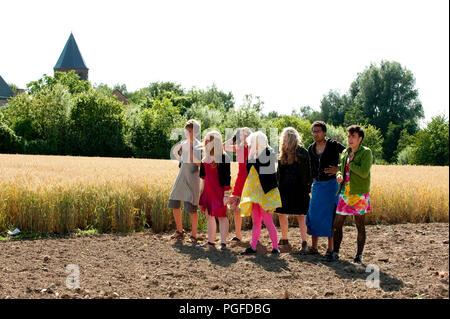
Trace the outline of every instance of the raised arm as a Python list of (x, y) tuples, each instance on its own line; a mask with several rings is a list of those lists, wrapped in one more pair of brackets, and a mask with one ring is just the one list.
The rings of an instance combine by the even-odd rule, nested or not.
[(233, 138), (232, 138), (228, 140), (223, 144), (225, 151), (230, 152), (236, 152), (236, 145), (234, 145), (233, 140)]

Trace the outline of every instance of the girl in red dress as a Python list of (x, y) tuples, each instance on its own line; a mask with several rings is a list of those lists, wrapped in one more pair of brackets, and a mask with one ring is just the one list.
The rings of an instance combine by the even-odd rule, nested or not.
[(226, 204), (228, 200), (230, 187), (231, 176), (230, 165), (231, 159), (224, 152), (221, 134), (217, 131), (211, 131), (204, 137), (204, 142), (205, 156), (200, 167), (200, 176), (204, 181), (204, 186), (199, 203), (201, 210), (205, 213), (207, 221), (208, 237), (208, 242), (204, 243), (201, 247), (215, 247), (216, 223), (216, 217), (219, 221), (219, 227), (221, 240), (220, 249), (225, 249), (229, 226), (227, 214), (227, 208)]
[(242, 192), (247, 176), (246, 162), (248, 157), (248, 146), (246, 141), (247, 137), (253, 132), (247, 126), (242, 128), (239, 128), (233, 138), (224, 143), (224, 147), (226, 151), (236, 153), (236, 157), (238, 164), (238, 172), (233, 191), (228, 202), (228, 206), (234, 215), (235, 232), (236, 236), (232, 238), (232, 241), (241, 242), (242, 238), (241, 232), (242, 220), (241, 212), (239, 208), (239, 205)]

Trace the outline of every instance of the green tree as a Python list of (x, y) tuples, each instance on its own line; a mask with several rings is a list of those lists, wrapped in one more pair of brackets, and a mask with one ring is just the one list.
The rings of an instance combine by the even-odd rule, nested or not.
[(93, 88), (98, 92), (105, 95), (111, 96), (113, 91), (114, 90), (107, 85), (108, 84), (101, 83), (99, 84), (94, 86)]
[(212, 128), (216, 128), (220, 126), (225, 116), (225, 112), (223, 112), (219, 109), (212, 108), (211, 106), (205, 105), (194, 104), (193, 106), (186, 111), (185, 116), (186, 120), (191, 119), (195, 119), (199, 121), (201, 125), (202, 130)]
[(234, 98), (231, 92), (226, 93), (222, 91), (218, 90), (215, 84), (211, 85), (213, 86), (207, 88), (207, 90), (201, 90), (193, 88), (187, 93), (192, 95), (194, 103), (199, 104), (205, 105), (209, 105), (213, 108), (228, 111), (234, 107)]
[(127, 156), (129, 153), (125, 143), (124, 136), (125, 123), (124, 116), (124, 105), (113, 98), (97, 92), (92, 89), (76, 96), (75, 100), (75, 104), (70, 115), (70, 124), (71, 148), (74, 155), (101, 156)]
[(54, 77), (44, 74), (42, 78), (36, 81), (33, 81), (27, 84), (27, 91), (32, 97), (36, 94), (41, 90), (46, 89), (44, 88), (51, 89), (58, 84), (65, 86), (71, 94), (75, 94), (84, 92), (88, 91), (92, 87), (88, 81), (80, 80), (79, 76), (73, 71), (67, 72), (55, 72)]
[(323, 96), (320, 107), (321, 111), (322, 119), (328, 124), (339, 126), (344, 124), (345, 115), (352, 104), (351, 98), (345, 94), (341, 96), (339, 92), (330, 90), (327, 94)]
[(120, 91), (124, 96), (128, 96), (128, 91), (126, 85), (127, 84), (115, 84), (112, 89), (113, 92), (116, 89)]
[(13, 153), (20, 152), (21, 141), (19, 137), (17, 137), (12, 129), (8, 127), (8, 126), (4, 121), (4, 117), (0, 108), (0, 153)]
[(413, 164), (414, 148), (415, 147), (409, 146), (404, 147), (399, 153), (397, 157), (397, 164), (400, 165), (406, 165)]
[[(383, 143), (383, 159), (390, 163), (395, 163), (397, 159), (397, 155), (407, 141), (407, 136), (404, 134), (411, 135), (415, 130), (415, 124), (410, 122), (411, 121), (407, 121), (400, 125), (398, 125), (393, 123), (389, 123), (387, 133), (386, 131), (385, 137)], [(401, 145), (399, 149), (399, 142), (401, 138), (402, 138)], [(403, 132), (403, 139), (402, 137)]]
[(7, 106), (3, 108), (4, 119), (5, 123), (14, 131), (17, 136), (21, 136), (26, 140), (30, 140), (34, 139), (39, 138), (37, 130), (37, 125), (35, 122), (35, 115), (34, 106), (31, 97), (27, 94), (19, 94), (9, 100)]
[(256, 130), (263, 127), (262, 125), (263, 121), (262, 121), (260, 113), (254, 108), (251, 106), (245, 105), (236, 109), (232, 109), (228, 112), (222, 124), (222, 129), (228, 128), (233, 130), (237, 128), (244, 127), (248, 127)]
[(292, 127), (296, 129), (300, 133), (304, 147), (307, 148), (313, 141), (311, 130), (311, 123), (304, 119), (299, 119), (298, 117), (291, 115), (284, 115), (273, 123), (273, 127), (277, 128), (279, 136), (285, 127)]
[(413, 145), (414, 149), (413, 154), (413, 163), (417, 165), (430, 165), (449, 166), (449, 121), (444, 115), (440, 115), (432, 118), (431, 122), (428, 123), (426, 128), (416, 133)]
[(322, 113), (319, 111), (315, 110), (310, 106), (301, 106), (298, 113), (295, 109), (291, 113), (291, 114), (299, 118), (308, 120), (311, 124), (315, 121), (322, 121), (323, 119)]
[(404, 128), (400, 133), (399, 139), (397, 144), (397, 148), (396, 152), (397, 156), (407, 147), (412, 145), (414, 141), (414, 139), (413, 135), (410, 134), (406, 128)]
[(13, 91), (14, 95), (16, 95), (19, 88), (16, 84), (10, 83), (8, 83), (8, 85), (11, 89)]
[(261, 100), (259, 96), (255, 96), (255, 97), (251, 94), (246, 94), (244, 97), (242, 106), (241, 107), (255, 110), (258, 114), (261, 114), (264, 106), (264, 102)]
[(383, 151), (382, 147), (383, 143), (383, 138), (381, 133), (379, 129), (372, 125), (368, 124), (369, 125), (361, 125), (364, 129), (365, 136), (364, 137), (363, 145), (370, 148), (372, 152), (373, 159), (374, 161), (378, 161), (382, 159)]
[(264, 116), (263, 114), (263, 118), (271, 120), (275, 120), (279, 118), (280, 118), (280, 114), (276, 111), (272, 111), (270, 112), (266, 115)]
[(361, 125), (363, 126), (368, 124), (368, 119), (364, 117), (361, 104), (356, 103), (351, 106), (350, 106), (345, 114), (344, 119), (344, 127), (347, 127), (354, 124)]
[(130, 126), (130, 140), (136, 157), (161, 158), (170, 158), (170, 150), (173, 143), (170, 139), (170, 135), (175, 125), (179, 120), (180, 116), (179, 109), (172, 104), (171, 100), (167, 98), (163, 98), (162, 100), (156, 100), (151, 108), (145, 108), (134, 114), (138, 114), (138, 116)]
[(327, 131), (326, 136), (346, 146), (348, 145), (346, 129), (341, 126), (334, 126), (330, 124), (327, 124)]
[(33, 98), (27, 94), (21, 94), (14, 97), (5, 109), (6, 116), (15, 134), (23, 138), (25, 148), (24, 152), (35, 154), (65, 154), (67, 149), (67, 143), (70, 112), (73, 106), (73, 99), (66, 86), (58, 83), (51, 87), (45, 87), (35, 92)]
[(418, 121), (425, 116), (422, 105), (418, 97), (419, 92), (415, 87), (415, 79), (412, 72), (403, 67), (397, 62), (381, 61), (380, 67), (372, 64), (361, 73), (351, 85), (350, 90), (350, 96), (358, 103), (362, 106), (363, 117), (368, 119), (368, 123), (379, 128), (383, 136), (387, 138), (390, 122), (393, 125), (401, 125), (407, 121), (415, 125), (415, 130), (418, 130)]

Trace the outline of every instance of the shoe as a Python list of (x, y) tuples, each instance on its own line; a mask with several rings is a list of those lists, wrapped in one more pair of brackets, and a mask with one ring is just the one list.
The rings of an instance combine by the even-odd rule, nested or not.
[(225, 250), (226, 248), (226, 244), (225, 243), (221, 243), (219, 247), (220, 250)]
[(356, 254), (354, 260), (353, 259), (353, 264), (361, 265), (362, 263), (362, 255), (360, 254)]
[(307, 254), (310, 255), (318, 255), (319, 253), (317, 248), (311, 247), (309, 249), (308, 247), (308, 251)]
[(278, 243), (278, 245), (289, 245), (289, 243), (288, 239), (280, 239)]
[(280, 250), (278, 249), (273, 249), (271, 252), (271, 254), (275, 256), (279, 256), (280, 254)]
[(241, 252), (241, 255), (245, 255), (256, 254), (256, 250), (252, 250), (254, 249), (250, 247), (248, 247), (245, 251)]
[(7, 234), (10, 236), (15, 236), (21, 233), (21, 231), (17, 228), (12, 231), (8, 231)]
[(241, 242), (241, 241), (238, 237), (234, 237), (230, 240), (236, 242)]
[(300, 251), (298, 252), (301, 254), (307, 254), (311, 251), (310, 250), (306, 241), (304, 241), (303, 243), (302, 241), (302, 246)]
[(176, 230), (176, 231), (171, 237), (171, 239), (183, 239), (184, 237), (185, 232), (184, 230), (180, 231)]
[(339, 258), (338, 253), (329, 251), (327, 251), (325, 255), (321, 258), (321, 261), (326, 262), (333, 262), (338, 260)]
[(215, 244), (208, 241), (208, 242), (205, 243), (200, 245), (197, 245), (197, 247), (208, 248), (212, 248), (210, 247), (214, 248), (215, 246)]
[(188, 241), (192, 243), (192, 244), (196, 244), (197, 242), (197, 238), (193, 236), (190, 236), (190, 237)]

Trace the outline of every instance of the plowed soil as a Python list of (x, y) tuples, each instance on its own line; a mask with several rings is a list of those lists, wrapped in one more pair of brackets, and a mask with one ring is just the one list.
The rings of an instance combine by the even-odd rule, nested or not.
[[(356, 227), (345, 226), (339, 261), (332, 263), (320, 262), (320, 255), (297, 255), (301, 240), (298, 229), (290, 228), (288, 237), (293, 247), (281, 247), (282, 254), (278, 257), (270, 255), (271, 245), (266, 229), (262, 230), (257, 256), (242, 256), (238, 254), (250, 245), (251, 231), (244, 231), (244, 242), (237, 244), (229, 242), (227, 250), (206, 249), (194, 246), (187, 240), (170, 240), (170, 234), (154, 234), (150, 231), (128, 234), (76, 235), (29, 240), (11, 239), (0, 241), (0, 298), (260, 298), (449, 298), (449, 224), (427, 224), (367, 225), (367, 239), (362, 266), (351, 265), (356, 249)], [(70, 274), (65, 271), (68, 264), (78, 266), (80, 288), (69, 289), (66, 284), (67, 278)], [(380, 288), (368, 288), (366, 278), (374, 272), (368, 265), (375, 265), (379, 270)], [(326, 239), (320, 239), (319, 246), (321, 254), (325, 253)], [(200, 233), (200, 242), (205, 241), (205, 234)]]

